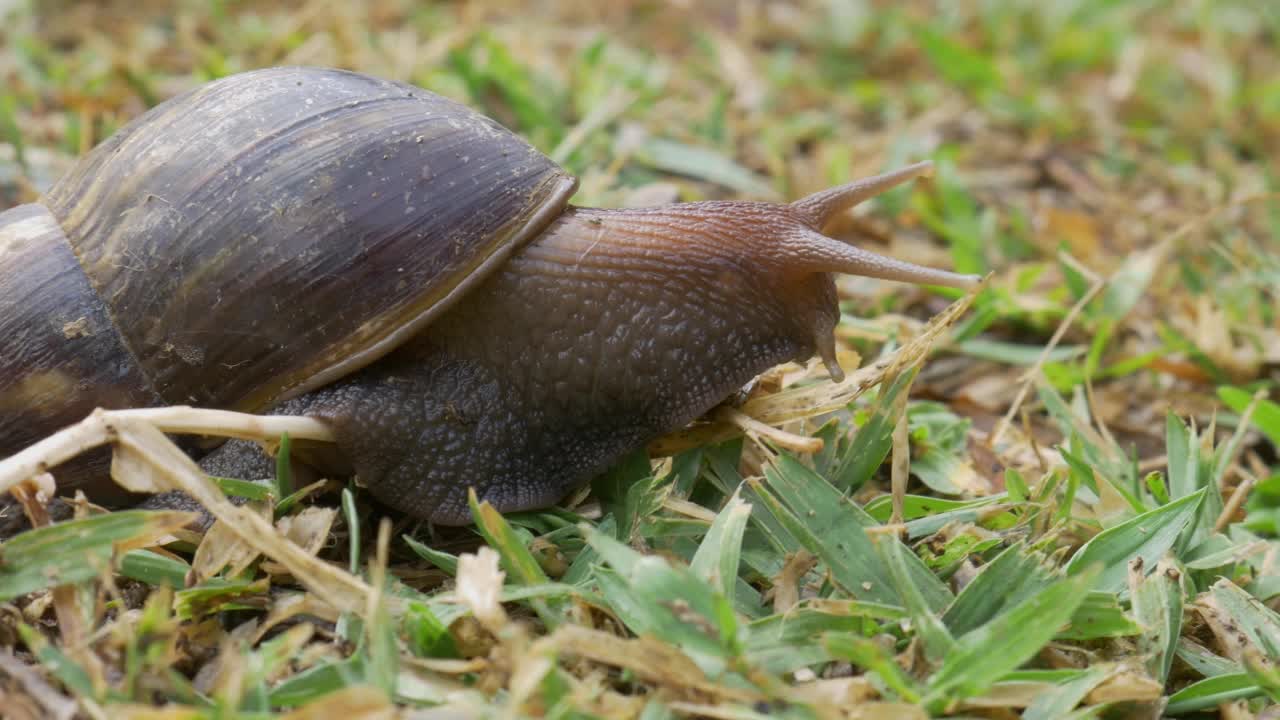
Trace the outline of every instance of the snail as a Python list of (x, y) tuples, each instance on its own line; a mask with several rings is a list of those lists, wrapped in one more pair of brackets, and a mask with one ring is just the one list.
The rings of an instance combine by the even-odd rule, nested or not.
[[(179, 404), (308, 415), (331, 425), (339, 459), (382, 502), (415, 517), (446, 525), (469, 522), (467, 488), (502, 511), (548, 507), (634, 449), (703, 415), (767, 368), (820, 355), (834, 380), (842, 379), (833, 333), (838, 317), (834, 272), (964, 288), (977, 279), (886, 258), (821, 234), (828, 221), (854, 204), (928, 171), (926, 162), (787, 202), (707, 201), (637, 209), (594, 209), (569, 205), (577, 180), (516, 135), (467, 107), (419, 88), (343, 70), (274, 67), (225, 77), (168, 100), (131, 122), (86, 155), (38, 201), (0, 213), (0, 458), (100, 407), (117, 408)], [(75, 485), (102, 468), (55, 470), (63, 484)]]

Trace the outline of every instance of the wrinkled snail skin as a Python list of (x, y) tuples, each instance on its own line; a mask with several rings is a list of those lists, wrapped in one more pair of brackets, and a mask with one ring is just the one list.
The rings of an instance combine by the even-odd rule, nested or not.
[(468, 522), (467, 488), (503, 511), (547, 507), (652, 438), (687, 424), (773, 364), (819, 356), (838, 380), (833, 330), (839, 317), (833, 273), (965, 287), (976, 279), (885, 258), (820, 234), (832, 216), (929, 170), (925, 163), (821, 192), (793, 203), (705, 202), (618, 211), (569, 207), (574, 178), (493, 121), (418, 88), (341, 71), (284, 67), (232, 76), (160, 105), (93, 151), (38, 204), (0, 213), (0, 299), (18, 310), (0, 314), (0, 457), (88, 413), (94, 407), (182, 404), (311, 415), (333, 426), (338, 449), (303, 455), (323, 468), (353, 470), (374, 495), (393, 508), (445, 525)]
[(384, 502), (443, 525), (468, 522), (467, 487), (504, 512), (550, 505), (637, 447), (698, 417), (769, 366), (813, 355), (817, 333), (831, 334), (838, 314), (831, 276), (789, 270), (783, 257), (758, 258), (739, 239), (757, 237), (750, 226), (772, 219), (717, 214), (706, 220), (706, 208), (677, 206), (646, 211), (571, 210), (485, 283), (406, 346), (350, 380), (315, 393), (293, 411), (329, 420), (358, 477)]

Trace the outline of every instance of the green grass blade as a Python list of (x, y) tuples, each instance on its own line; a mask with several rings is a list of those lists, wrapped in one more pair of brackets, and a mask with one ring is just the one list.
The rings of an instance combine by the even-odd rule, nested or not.
[[(1038, 362), (1044, 353), (1044, 347), (1039, 345), (1019, 344), (982, 337), (966, 340), (956, 345), (956, 350), (974, 357), (1016, 366), (1031, 366)], [(1080, 356), (1086, 351), (1086, 347), (1075, 345), (1058, 345), (1048, 355), (1048, 361), (1064, 362)]]
[(716, 587), (732, 604), (734, 599), (741, 553), (742, 541), (751, 512), (751, 507), (735, 495), (717, 516), (691, 561), (690, 567), (694, 574)]
[(730, 188), (738, 192), (760, 198), (771, 198), (777, 196), (772, 186), (764, 179), (735, 162), (730, 158), (712, 149), (663, 138), (653, 137), (646, 140), (636, 151), (636, 160), (653, 168), (700, 179)]
[[(468, 495), (468, 500), (477, 529), (488, 545), (498, 552), (502, 565), (508, 576), (508, 582), (521, 586), (541, 586), (551, 581), (528, 548), (525, 541), (491, 504), (479, 501), (475, 492), (472, 488)], [(551, 629), (563, 622), (563, 613), (557, 604), (537, 599), (530, 603), (542, 621)]]
[(832, 604), (826, 601), (822, 608), (799, 607), (785, 613), (772, 615), (752, 623), (748, 628), (746, 653), (748, 661), (755, 666), (777, 673), (791, 672), (799, 668), (845, 657), (819, 641), (819, 636), (838, 635), (860, 635), (873, 631), (882, 622), (897, 622), (907, 619), (906, 613), (899, 608), (869, 603), (852, 602)]
[(1223, 579), (1216, 583), (1210, 590), (1207, 598), (1202, 596), (1200, 601), (1219, 611), (1225, 618), (1229, 618), (1235, 626), (1264, 657), (1280, 658), (1280, 615), (1272, 610), (1229, 580)]
[(31, 592), (51, 587), (82, 582), (93, 578), (110, 567), (117, 545), (125, 542), (142, 544), (161, 537), (184, 526), (194, 518), (194, 514), (184, 512), (131, 510), (102, 514), (64, 522), (23, 532), (3, 544), (3, 560), (0, 564), (0, 601), (6, 601)]
[(366, 661), (362, 654), (357, 654), (346, 660), (317, 665), (291, 676), (271, 689), (269, 696), (270, 704), (274, 707), (294, 707), (306, 704), (322, 696), (349, 686), (364, 684), (367, 676)]
[(1186, 497), (1202, 488), (1202, 482), (1198, 475), (1199, 464), (1198, 459), (1199, 445), (1192, 430), (1170, 412), (1166, 417), (1166, 449), (1168, 461), (1170, 496), (1175, 499)]
[(898, 599), (886, 574), (874, 551), (874, 547), (860, 527), (846, 528), (844, 534), (816, 532), (810, 523), (802, 521), (762, 484), (752, 480), (752, 487), (764, 506), (798, 541), (805, 548), (823, 562), (834, 581), (849, 597), (883, 603), (896, 604)]
[(868, 419), (859, 429), (843, 453), (831, 479), (832, 484), (844, 491), (855, 490), (865, 485), (888, 455), (892, 447), (892, 431), (898, 416), (898, 398), (911, 384), (918, 372), (918, 367), (913, 367), (901, 373), (886, 386), (882, 384), (880, 393)]
[(134, 550), (126, 553), (121, 557), (119, 572), (124, 576), (154, 586), (166, 586), (177, 589), (185, 586), (187, 575), (191, 570), (190, 565), (174, 558), (146, 550)]
[(1078, 676), (1059, 684), (1054, 690), (1040, 694), (1023, 713), (1022, 720), (1057, 720), (1064, 717), (1078, 705), (1091, 691), (1112, 674), (1115, 667), (1099, 664), (1090, 667)]
[(1167, 715), (1178, 715), (1211, 708), (1234, 700), (1255, 697), (1264, 693), (1247, 673), (1233, 673), (1204, 679), (1184, 688), (1170, 696), (1165, 711)]
[(628, 454), (612, 468), (592, 481), (593, 494), (601, 501), (606, 514), (611, 515), (617, 523), (618, 538), (629, 541), (635, 536), (644, 517), (642, 513), (653, 506), (641, 502), (654, 490), (655, 480), (647, 453), (641, 451)]
[(1020, 666), (1040, 651), (1069, 620), (1096, 581), (1100, 570), (1090, 570), (1078, 575), (1058, 580), (994, 620), (958, 638), (956, 647), (928, 681), (929, 692), (925, 704), (937, 710), (954, 700), (981, 695), (1004, 675)]
[(498, 552), (504, 569), (513, 583), (520, 585), (537, 585), (546, 583), (551, 581), (526, 545), (525, 541), (489, 502), (479, 502), (473, 489), (469, 494), (469, 502), (476, 528), (487, 543)]
[(458, 559), (455, 555), (432, 548), (408, 535), (401, 536), (408, 546), (418, 555), (440, 569), (452, 576), (456, 576), (457, 571)]
[(1100, 564), (1104, 569), (1098, 577), (1096, 589), (1115, 592), (1126, 587), (1129, 560), (1141, 557), (1144, 568), (1154, 568), (1156, 564), (1174, 545), (1181, 533), (1195, 517), (1205, 492), (1201, 490), (1192, 494), (1143, 514), (1101, 532), (1084, 545), (1071, 559), (1066, 568), (1069, 574), (1077, 575), (1093, 564)]
[(1178, 657), (1198, 673), (1205, 677), (1211, 677), (1239, 672), (1240, 664), (1230, 659), (1222, 657), (1202, 646), (1186, 638), (1181, 638), (1178, 643), (1176, 651)]
[(604, 598), (633, 633), (655, 635), (676, 644), (704, 663), (707, 657), (727, 658), (739, 654), (742, 642), (741, 633), (730, 601), (686, 568), (674, 567), (661, 557), (641, 554), (594, 529), (586, 528), (586, 540), (610, 569), (597, 568), (596, 577)]
[(1102, 638), (1127, 637), (1139, 635), (1143, 629), (1121, 606), (1116, 593), (1092, 591), (1081, 604), (1071, 618), (1070, 627), (1057, 635), (1055, 639), (1092, 640)]
[(955, 640), (924, 596), (923, 592), (913, 581), (905, 555), (911, 554), (896, 538), (882, 536), (876, 543), (876, 548), (885, 563), (895, 588), (910, 616), (913, 628), (917, 631), (924, 645), (926, 657), (935, 662), (939, 661), (955, 649)]
[[(1258, 403), (1252, 415), (1252, 424), (1268, 438), (1275, 447), (1280, 448), (1280, 404), (1263, 398)], [(1235, 412), (1242, 413), (1252, 401), (1253, 397), (1251, 393), (1235, 387), (1222, 387), (1218, 389), (1218, 397)]]
[[(873, 518), (830, 483), (794, 458), (785, 454), (778, 457), (773, 465), (764, 468), (769, 490), (791, 511), (785, 523), (792, 534), (810, 551), (823, 560), (832, 572), (834, 579), (857, 598), (882, 602), (902, 602), (897, 592), (890, 590), (876, 597), (867, 596), (866, 582), (882, 587), (889, 582), (889, 573), (883, 561), (876, 553), (866, 531), (879, 525)], [(927, 607), (933, 612), (939, 612), (953, 600), (952, 594), (914, 553), (906, 553), (902, 560), (911, 585), (919, 591)]]
[(823, 644), (834, 656), (843, 658), (871, 673), (876, 674), (884, 685), (904, 701), (913, 703), (920, 702), (922, 693), (916, 681), (901, 668), (884, 648), (867, 638), (844, 635), (828, 635), (823, 637)]
[(16, 628), (23, 642), (49, 672), (66, 686), (84, 698), (100, 698), (101, 694), (95, 686), (91, 676), (87, 670), (62, 650), (46, 640), (42, 634), (25, 623), (18, 623)]
[(264, 502), (276, 497), (274, 487), (270, 482), (258, 482), (233, 478), (210, 476), (211, 480), (217, 485), (222, 492), (230, 497), (242, 498), (257, 502)]
[[(579, 553), (561, 579), (563, 583), (576, 586), (585, 583), (591, 576), (593, 567), (600, 562), (600, 558), (594, 549), (589, 546), (584, 546)], [(607, 516), (596, 525), (596, 530), (610, 537), (616, 537), (617, 531), (615, 520), (612, 516)]]
[(970, 492), (981, 483), (968, 459), (968, 435), (972, 422), (955, 414), (942, 404), (934, 402), (915, 402), (908, 408), (908, 424), (912, 448), (910, 472), (934, 492), (951, 495), (960, 495)]
[(1167, 680), (1182, 627), (1183, 595), (1177, 569), (1167, 562), (1161, 562), (1154, 573), (1138, 580), (1130, 590), (1135, 616), (1143, 630), (1139, 638), (1139, 649), (1145, 657), (1148, 673), (1162, 684)]
[(409, 601), (403, 620), (404, 633), (408, 647), (417, 657), (439, 657), (452, 658), (458, 656), (457, 647), (447, 625), (438, 616), (427, 603)]
[(181, 590), (175, 593), (174, 612), (177, 617), (185, 619), (202, 617), (211, 614), (238, 609), (247, 609), (267, 596), (270, 589), (268, 579), (264, 577), (258, 580), (227, 580), (220, 578), (212, 578), (199, 585)]
[(963, 635), (991, 620), (1004, 610), (1031, 596), (1051, 580), (1052, 576), (1039, 555), (1029, 552), (1023, 544), (1019, 543), (1009, 547), (984, 566), (975, 578), (966, 585), (943, 615), (943, 621), (954, 635)]
[(350, 488), (343, 488), (341, 496), (341, 504), (343, 515), (347, 525), (349, 538), (349, 558), (348, 569), (350, 573), (354, 575), (359, 573), (361, 546), (360, 514), (357, 508), (354, 494)]

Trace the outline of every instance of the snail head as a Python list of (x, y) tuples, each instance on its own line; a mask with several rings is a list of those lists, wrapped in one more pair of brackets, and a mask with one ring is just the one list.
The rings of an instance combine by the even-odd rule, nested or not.
[(721, 258), (729, 258), (769, 289), (756, 297), (767, 296), (784, 307), (781, 313), (795, 335), (808, 337), (834, 380), (841, 381), (844, 375), (836, 360), (833, 330), (839, 317), (833, 274), (841, 273), (893, 281), (961, 288), (973, 287), (981, 278), (927, 267), (887, 257), (823, 234), (824, 228), (840, 213), (892, 188), (933, 171), (931, 162), (923, 162), (821, 191), (790, 203), (730, 202), (698, 203), (701, 232), (688, 235), (701, 235), (701, 242), (716, 245)]

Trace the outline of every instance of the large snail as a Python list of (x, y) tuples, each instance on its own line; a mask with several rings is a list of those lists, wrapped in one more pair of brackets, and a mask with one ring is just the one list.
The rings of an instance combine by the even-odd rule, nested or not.
[(553, 162), (489, 118), (419, 88), (335, 69), (275, 68), (228, 77), (167, 101), (131, 123), (88, 154), (39, 201), (0, 213), (0, 458), (98, 408), (179, 404), (312, 415), (332, 425), (340, 454), (375, 496), (396, 509), (446, 525), (467, 522), (467, 487), (503, 511), (548, 506), (644, 442), (696, 419), (772, 364), (820, 355), (837, 380), (833, 330), (838, 318), (833, 272), (958, 287), (975, 279), (885, 258), (820, 234), (829, 219), (854, 204), (924, 172), (925, 163), (786, 203), (699, 202), (640, 209), (585, 209), (567, 205), (577, 182)]

